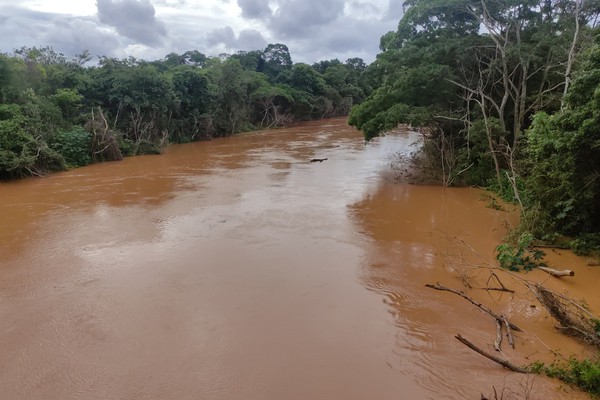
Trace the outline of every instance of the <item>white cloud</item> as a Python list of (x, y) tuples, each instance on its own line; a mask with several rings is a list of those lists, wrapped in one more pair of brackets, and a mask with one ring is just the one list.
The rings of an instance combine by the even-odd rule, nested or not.
[(285, 43), (289, 48), (294, 61), (310, 63), (324, 59), (338, 58), (343, 61), (350, 57), (361, 57), (370, 63), (378, 52), (379, 37), (388, 31), (396, 29), (402, 8), (402, 0), (126, 0), (79, 0), (75, 1), (31, 0), (19, 2), (0, 0), (0, 52), (9, 52), (22, 46), (52, 46), (58, 51), (71, 56), (87, 48), (93, 54), (121, 57), (132, 56), (148, 59), (161, 58), (172, 52), (180, 53), (195, 49), (209, 55), (217, 55), (224, 51), (231, 53), (240, 50), (251, 50), (263, 48), (269, 43)]

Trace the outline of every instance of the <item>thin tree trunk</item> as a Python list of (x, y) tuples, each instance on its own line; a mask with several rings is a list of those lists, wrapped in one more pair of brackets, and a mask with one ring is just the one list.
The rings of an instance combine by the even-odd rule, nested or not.
[(565, 81), (563, 93), (563, 96), (561, 100), (561, 109), (565, 107), (565, 98), (569, 88), (571, 80), (571, 73), (575, 59), (577, 45), (579, 33), (580, 31), (579, 16), (585, 0), (575, 0), (575, 30), (573, 38), (569, 52), (568, 57), (565, 74)]

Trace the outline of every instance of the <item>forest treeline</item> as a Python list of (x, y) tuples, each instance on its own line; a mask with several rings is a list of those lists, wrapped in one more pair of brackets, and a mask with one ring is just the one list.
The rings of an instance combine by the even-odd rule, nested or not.
[(574, 249), (583, 251), (600, 247), (600, 42), (596, 25), (600, 12), (600, 2), (596, 0), (406, 0), (406, 11), (395, 32), (388, 32), (380, 41), (381, 52), (369, 67), (375, 86), (373, 93), (361, 104), (352, 109), (349, 122), (363, 131), (367, 140), (401, 124), (409, 124), (419, 129), (424, 139), (423, 151), (417, 155), (418, 163), (446, 185), (462, 184), (486, 186), (518, 204), (522, 212), (521, 229), (544, 241), (559, 241), (568, 236), (577, 238), (570, 243)]
[(0, 179), (29, 176), (102, 161), (117, 160), (124, 156), (159, 152), (169, 143), (179, 143), (212, 138), (254, 129), (278, 127), (300, 120), (347, 115), (353, 105), (360, 103), (372, 90), (364, 61), (358, 57), (342, 62), (336, 59), (313, 64), (293, 63), (287, 45), (270, 43), (264, 50), (209, 57), (197, 51), (189, 51), (182, 54), (171, 53), (161, 60), (146, 61), (133, 58), (119, 59), (102, 56), (91, 66), (94, 61), (87, 50), (73, 58), (68, 58), (49, 47), (17, 49), (11, 54), (0, 54)]

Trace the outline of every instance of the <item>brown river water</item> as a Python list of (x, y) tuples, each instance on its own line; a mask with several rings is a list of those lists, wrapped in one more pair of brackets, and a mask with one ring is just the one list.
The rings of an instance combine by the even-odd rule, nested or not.
[[(360, 133), (339, 118), (303, 124), (294, 128), (252, 133), (214, 141), (172, 146), (164, 155), (138, 157), (0, 185), (0, 399), (479, 399), (481, 394), (506, 388), (505, 398), (525, 399), (525, 392), (533, 384), (531, 399), (583, 399), (588, 397), (553, 380), (510, 373), (455, 341), (457, 332), (490, 351), (496, 329), (492, 320), (458, 296), (425, 288), (425, 283), (441, 283), (461, 290), (467, 280), (472, 287), (485, 286), (487, 277), (477, 268), (465, 268), (493, 262), (493, 250), (516, 220), (515, 214), (486, 207), (489, 202), (481, 190), (402, 185), (390, 182), (389, 163), (394, 152), (412, 152), (415, 133), (398, 132), (365, 144)], [(527, 291), (511, 295), (473, 289), (470, 293), (526, 329), (517, 338), (517, 348), (504, 350), (506, 357), (519, 364), (552, 359), (549, 346), (566, 356), (586, 351), (575, 342), (556, 333), (552, 322)], [(600, 311), (600, 300), (596, 288), (600, 273), (572, 255), (552, 253), (556, 263), (568, 262), (577, 276), (561, 280), (531, 273), (526, 278), (548, 282), (557, 289), (586, 299), (592, 309)], [(508, 287), (519, 280), (509, 276), (501, 278)], [(310, 163), (313, 157), (328, 158), (320, 163)]]

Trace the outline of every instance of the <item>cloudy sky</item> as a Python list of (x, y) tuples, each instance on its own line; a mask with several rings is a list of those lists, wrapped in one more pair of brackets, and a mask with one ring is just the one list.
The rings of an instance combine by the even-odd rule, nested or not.
[(264, 49), (268, 43), (283, 43), (288, 45), (294, 62), (309, 62), (337, 58), (343, 61), (351, 57), (361, 57), (370, 63), (378, 52), (379, 38), (388, 31), (395, 30), (402, 13), (402, 0), (91, 0), (0, 0), (0, 52), (8, 53), (23, 46), (51, 46), (57, 51), (71, 56), (87, 49), (94, 55), (106, 55), (121, 58), (131, 56), (150, 60), (162, 58), (170, 52), (182, 53), (188, 50), (198, 50), (206, 54), (215, 56), (221, 53), (233, 53), (239, 50)]

